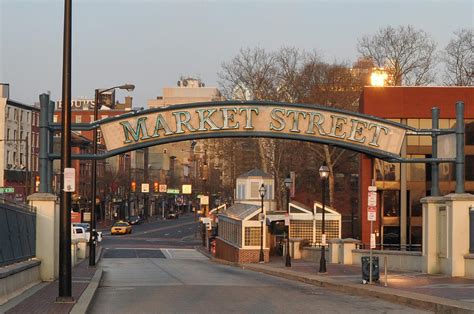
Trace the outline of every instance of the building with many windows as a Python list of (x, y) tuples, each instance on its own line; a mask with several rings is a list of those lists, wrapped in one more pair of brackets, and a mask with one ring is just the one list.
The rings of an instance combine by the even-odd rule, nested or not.
[[(419, 199), (430, 195), (431, 179), (431, 165), (420, 163), (401, 164), (397, 163), (389, 163), (362, 154), (360, 158), (359, 187), (359, 197), (361, 225), (361, 238), (364, 244), (369, 244), (370, 224), (367, 220), (367, 190), (373, 178), (377, 187), (377, 220), (374, 225), (378, 245), (386, 249), (405, 249), (420, 250), (422, 238), (422, 205)], [(431, 128), (432, 124), (431, 115), (431, 108), (436, 107), (440, 108), (440, 128), (455, 128), (456, 119), (455, 105), (457, 101), (463, 101), (465, 109), (465, 190), (469, 193), (474, 193), (474, 87), (365, 87), (360, 100), (360, 113), (369, 114), (417, 128)], [(432, 141), (431, 136), (408, 136), (402, 147), (402, 157), (417, 158), (431, 157), (432, 149), (431, 145)], [(445, 195), (453, 192), (455, 187), (454, 176), (455, 166), (451, 163), (440, 163), (440, 187), (441, 195)]]
[(2, 197), (20, 202), (26, 202), (26, 196), (35, 192), (36, 185), (35, 183), (38, 172), (39, 162), (38, 158), (39, 150), (39, 108), (34, 107), (17, 102), (10, 98), (10, 88), (9, 84), (0, 84), (0, 165), (1, 169), (0, 174), (0, 187), (14, 188), (12, 193), (10, 188), (7, 193), (2, 193)]

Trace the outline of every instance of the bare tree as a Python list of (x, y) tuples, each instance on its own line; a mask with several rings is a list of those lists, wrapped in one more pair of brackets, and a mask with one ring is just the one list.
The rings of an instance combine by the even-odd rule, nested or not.
[(392, 85), (398, 86), (403, 85), (426, 85), (433, 82), (435, 78), (433, 72), (436, 61), (436, 43), (425, 31), (416, 29), (412, 26), (400, 26), (396, 29), (389, 26), (380, 29), (377, 33), (372, 36), (363, 36), (358, 43), (358, 51), (365, 57), (370, 57), (374, 62), (376, 66), (385, 69), (393, 80)]
[(447, 85), (462, 86), (472, 86), (474, 83), (474, 34), (472, 29), (462, 29), (454, 32), (454, 38), (452, 38), (446, 47), (442, 57), (445, 64), (445, 68), (444, 83)]

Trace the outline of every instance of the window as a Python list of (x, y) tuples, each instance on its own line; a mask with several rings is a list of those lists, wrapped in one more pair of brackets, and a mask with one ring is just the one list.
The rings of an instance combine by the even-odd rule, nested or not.
[(396, 163), (388, 163), (384, 161), (377, 159), (375, 159), (376, 176), (376, 180), (379, 181), (399, 181), (400, 179), (400, 164)]
[(76, 115), (75, 120), (76, 123), (81, 123), (82, 121), (82, 116), (80, 115)]
[(11, 139), (10, 138), (10, 129), (7, 129), (7, 140)]
[(245, 246), (260, 246), (261, 227), (245, 227)]
[(245, 185), (243, 184), (238, 184), (237, 191), (237, 198), (241, 200), (245, 199)]
[(387, 217), (399, 217), (400, 213), (399, 198), (399, 191), (397, 190), (383, 190), (382, 193), (383, 211), (383, 215)]
[(10, 119), (10, 108), (11, 107), (7, 106), (7, 119)]
[(274, 199), (273, 198), (273, 186), (271, 185), (266, 185), (265, 188), (266, 188), (266, 192), (265, 199), (270, 200)]
[(56, 123), (58, 122), (58, 115), (54, 115), (53, 118), (53, 122)]
[(15, 107), (14, 112), (14, 120), (18, 120), (18, 111)]
[(28, 111), (27, 113), (27, 118), (26, 122), (29, 122), (30, 113)]
[(259, 191), (260, 186), (259, 182), (251, 182), (251, 190), (250, 197), (253, 199), (258, 199), (260, 198)]
[(23, 121), (23, 114), (24, 114), (23, 110), (20, 110), (20, 121)]
[(465, 124), (465, 144), (468, 145), (474, 145), (474, 121), (470, 122)]
[(465, 179), (468, 181), (474, 181), (474, 155), (466, 155), (465, 158)]
[(13, 135), (13, 139), (15, 139), (16, 141), (17, 137), (17, 132), (18, 131), (14, 130)]
[(20, 139), (23, 139), (23, 131), (20, 131)]

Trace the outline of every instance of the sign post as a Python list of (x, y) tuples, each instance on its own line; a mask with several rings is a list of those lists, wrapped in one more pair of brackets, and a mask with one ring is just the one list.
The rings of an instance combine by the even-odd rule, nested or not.
[(367, 213), (368, 221), (370, 221), (370, 237), (369, 260), (369, 284), (372, 284), (372, 249), (376, 247), (376, 242), (375, 235), (373, 232), (373, 222), (376, 221), (377, 194), (377, 188), (373, 182), (371, 186), (368, 187), (368, 209)]

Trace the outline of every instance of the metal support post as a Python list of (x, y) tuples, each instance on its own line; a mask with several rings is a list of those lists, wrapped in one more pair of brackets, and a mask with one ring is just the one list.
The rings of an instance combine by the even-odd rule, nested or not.
[(465, 131), (464, 120), (464, 102), (458, 101), (456, 104), (456, 178), (455, 193), (459, 194), (465, 192), (464, 182), (465, 182), (464, 172), (465, 168), (464, 140)]
[(50, 98), (49, 94), (40, 94), (40, 115), (39, 124), (40, 132), (39, 141), (40, 139), (39, 148), (40, 148), (39, 155), (39, 171), (40, 179), (39, 192), (43, 193), (47, 193), (47, 184), (48, 162), (49, 164), (48, 155), (48, 131), (49, 133), (48, 124), (48, 114)]
[[(439, 183), (439, 162), (431, 162), (431, 196), (440, 196)], [(432, 129), (439, 130), (439, 116), (440, 110), (435, 106), (432, 110)], [(438, 145), (438, 136), (435, 132), (432, 135), (432, 158), (436, 159), (438, 157), (437, 153)]]
[[(89, 243), (89, 267), (95, 267), (95, 258), (96, 244), (95, 240), (96, 230), (96, 220), (95, 216), (96, 208), (96, 202), (97, 192), (96, 188), (97, 174), (97, 160), (92, 160), (91, 177), (91, 213), (90, 217), (91, 221), (91, 229)], [(99, 96), (100, 92), (98, 88), (95, 91), (94, 118), (94, 122), (98, 121), (99, 100)], [(97, 127), (93, 131), (92, 142), (93, 140), (93, 154), (97, 154), (97, 140), (98, 142), (97, 133)]]
[(470, 223), (469, 221), (470, 226), (469, 245), (469, 252), (472, 254), (474, 254), (474, 206), (470, 206), (472, 207), (469, 207), (469, 217)]
[[(54, 173), (53, 160), (48, 158), (47, 184), (47, 192), (49, 193), (53, 193), (52, 184), (54, 176)], [(48, 156), (50, 155), (49, 154), (53, 153), (54, 147), (54, 131), (48, 128)], [(49, 103), (48, 118), (48, 126), (53, 123), (53, 119), (54, 115), (55, 105), (54, 101), (50, 101)]]
[[(144, 183), (149, 184), (149, 175), (148, 171), (149, 171), (148, 167), (149, 159), (149, 150), (150, 149), (146, 148), (144, 150)], [(144, 193), (144, 213), (145, 219), (148, 219), (149, 213), (148, 202), (149, 196), (148, 198), (148, 193)]]
[(72, 0), (65, 0), (64, 17), (63, 59), (62, 88), (62, 108), (61, 131), (61, 186), (60, 209), (60, 237), (59, 260), (59, 284), (58, 286), (59, 294), (57, 298), (57, 302), (73, 302), (72, 291), (71, 247), (71, 192), (66, 192), (64, 184), (64, 168), (71, 168), (71, 75), (72, 25)]

